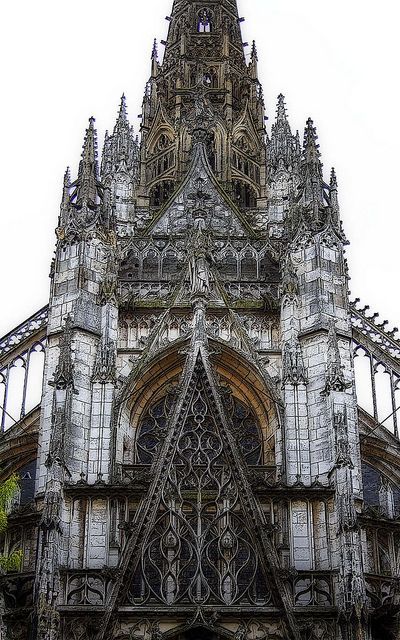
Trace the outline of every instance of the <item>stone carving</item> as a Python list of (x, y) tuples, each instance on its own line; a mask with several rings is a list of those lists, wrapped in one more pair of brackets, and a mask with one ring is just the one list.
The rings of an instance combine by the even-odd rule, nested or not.
[(283, 364), (282, 385), (291, 384), (295, 385), (308, 383), (306, 371), (304, 364), (301, 346), (298, 338), (294, 337), (285, 344), (283, 356)]
[(93, 382), (103, 384), (113, 382), (115, 381), (116, 373), (116, 350), (115, 343), (110, 339), (106, 337), (101, 339), (99, 344), (94, 367), (92, 379)]
[(63, 407), (57, 407), (53, 416), (53, 425), (50, 443), (49, 453), (45, 465), (50, 466), (55, 463), (60, 464), (65, 464), (65, 453), (66, 421), (65, 411)]
[(68, 315), (65, 321), (64, 329), (60, 339), (60, 351), (58, 363), (55, 371), (53, 380), (50, 381), (49, 384), (59, 390), (65, 390), (69, 387), (73, 387), (74, 383), (74, 367), (72, 361), (72, 319), (70, 315)]
[(106, 271), (100, 287), (100, 298), (101, 304), (116, 304), (117, 291), (118, 275), (117, 261), (116, 256), (114, 251), (110, 251), (110, 254), (107, 260)]
[(350, 445), (348, 436), (347, 413), (345, 406), (342, 411), (336, 411), (334, 415), (334, 424), (336, 439), (336, 467), (347, 467), (351, 469), (354, 467), (351, 457)]
[(332, 320), (329, 327), (328, 341), (327, 364), (326, 383), (322, 395), (329, 395), (331, 391), (342, 392), (351, 387), (351, 383), (346, 383), (344, 375), (344, 368), (341, 361), (335, 322)]
[(291, 258), (289, 255), (284, 262), (282, 280), (282, 290), (283, 300), (287, 302), (293, 302), (296, 298), (299, 292), (298, 277)]
[(210, 260), (207, 250), (207, 239), (200, 222), (191, 248), (191, 253), (189, 261), (189, 271), (191, 292), (193, 296), (199, 295), (202, 296), (209, 296), (211, 285)]

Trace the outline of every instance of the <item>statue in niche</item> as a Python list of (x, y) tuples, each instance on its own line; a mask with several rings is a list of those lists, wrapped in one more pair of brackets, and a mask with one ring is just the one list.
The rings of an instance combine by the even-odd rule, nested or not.
[(192, 246), (191, 255), (189, 262), (189, 268), (191, 291), (192, 295), (208, 295), (210, 291), (211, 276), (210, 271), (210, 257), (208, 253), (208, 238), (205, 232), (205, 218), (199, 214), (195, 220), (195, 235)]

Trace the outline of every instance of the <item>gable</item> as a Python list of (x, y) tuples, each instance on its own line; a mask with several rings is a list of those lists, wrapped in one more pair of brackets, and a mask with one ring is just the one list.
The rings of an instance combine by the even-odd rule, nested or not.
[(183, 234), (199, 226), (217, 235), (225, 236), (229, 234), (240, 236), (251, 233), (251, 229), (237, 208), (218, 184), (209, 165), (203, 145), (198, 143), (195, 148), (195, 157), (187, 176), (180, 187), (147, 230), (150, 234)]

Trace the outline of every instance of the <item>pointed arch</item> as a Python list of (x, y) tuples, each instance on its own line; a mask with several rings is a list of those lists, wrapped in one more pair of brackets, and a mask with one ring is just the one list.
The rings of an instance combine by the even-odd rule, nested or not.
[[(264, 464), (277, 464), (275, 445), (277, 434), (280, 428), (280, 413), (273, 388), (268, 386), (254, 366), (243, 355), (232, 349), (229, 345), (218, 340), (211, 340), (219, 354), (213, 357), (213, 367), (223, 386), (230, 390), (232, 398), (250, 409), (261, 428)], [(137, 369), (131, 376), (122, 392), (119, 402), (117, 425), (117, 462), (122, 463), (123, 438), (127, 433), (131, 438), (135, 438), (140, 421), (150, 406), (166, 397), (172, 388), (176, 388), (184, 367), (184, 358), (182, 353), (189, 340), (184, 336), (158, 353), (145, 369)]]

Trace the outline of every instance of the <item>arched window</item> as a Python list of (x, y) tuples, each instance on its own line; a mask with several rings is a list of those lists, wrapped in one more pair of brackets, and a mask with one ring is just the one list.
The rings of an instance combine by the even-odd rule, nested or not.
[(229, 250), (224, 255), (221, 262), (220, 273), (224, 276), (231, 279), (237, 279), (238, 271), (238, 264), (237, 255), (233, 251)]
[(203, 9), (198, 13), (197, 24), (197, 29), (198, 33), (211, 33), (212, 29), (212, 13), (207, 9)]
[(207, 156), (211, 167), (213, 171), (215, 171), (216, 165), (216, 152), (215, 139), (215, 135), (212, 131), (208, 136), (206, 146), (207, 152)]
[(143, 260), (143, 267), (142, 274), (143, 280), (157, 280), (159, 277), (159, 258), (158, 254), (154, 249), (150, 249), (146, 255)]
[(167, 250), (163, 257), (162, 264), (162, 276), (164, 279), (168, 279), (175, 275), (177, 272), (178, 258), (176, 252), (170, 249), (171, 250)]
[[(258, 607), (268, 606), (272, 601), (272, 594), (256, 549), (249, 519), (243, 511), (241, 499), (242, 485), (237, 482), (226, 438), (212, 399), (205, 372), (200, 363), (196, 367), (184, 410), (177, 423), (168, 448), (168, 458), (165, 465), (162, 488), (154, 517), (154, 524), (144, 537), (142, 556), (129, 587), (128, 600), (132, 605), (151, 604), (184, 606), (199, 603), (219, 607), (223, 605)], [(139, 425), (136, 448), (138, 462), (149, 465), (153, 462), (165, 439), (173, 415), (174, 395), (156, 401), (147, 412)], [(224, 404), (230, 415), (236, 442), (248, 464), (258, 464), (261, 459), (261, 440), (259, 427), (251, 410), (238, 400), (228, 396)]]
[(131, 250), (126, 257), (121, 263), (120, 274), (120, 278), (123, 280), (131, 280), (135, 281), (139, 279), (139, 269), (140, 265), (139, 256), (136, 252)]
[(257, 280), (257, 260), (253, 255), (252, 251), (248, 250), (244, 254), (241, 261), (241, 275), (244, 280)]
[(159, 207), (163, 205), (169, 198), (172, 194), (174, 190), (174, 181), (164, 181), (157, 184), (151, 189), (150, 194), (150, 207)]
[(211, 68), (205, 72), (203, 79), (203, 82), (207, 87), (212, 88), (218, 88), (218, 76), (217, 71), (213, 68)]

